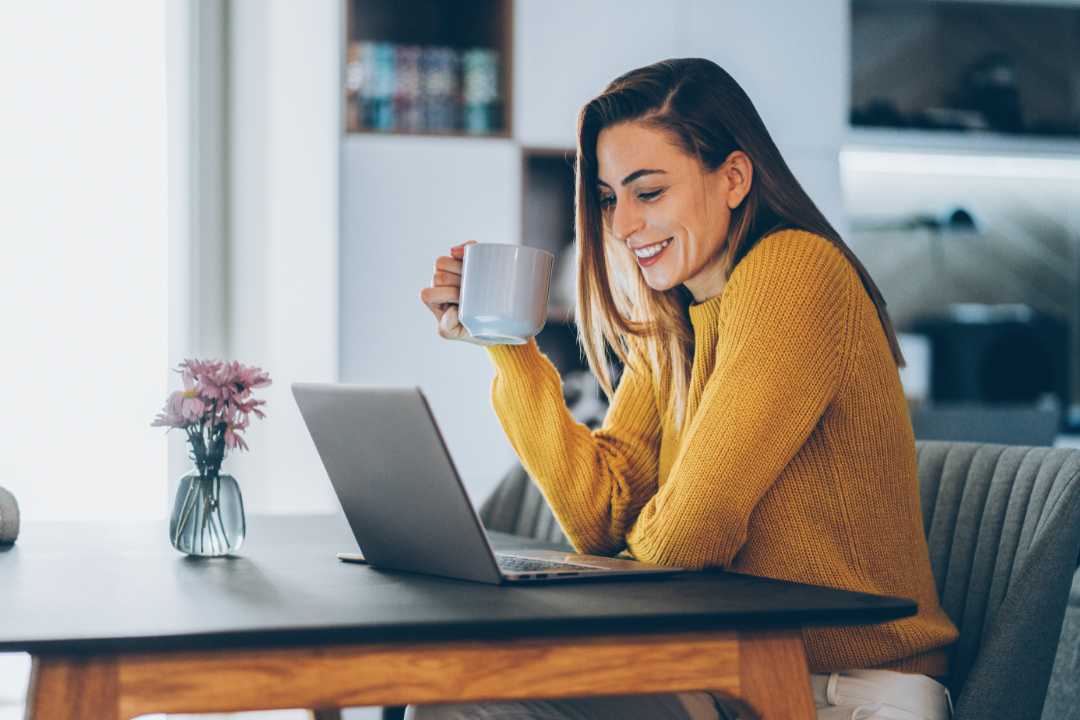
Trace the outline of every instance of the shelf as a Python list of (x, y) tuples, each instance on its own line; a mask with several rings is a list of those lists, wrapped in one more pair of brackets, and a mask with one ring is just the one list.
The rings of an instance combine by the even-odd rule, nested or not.
[(574, 307), (566, 307), (555, 305), (551, 305), (548, 309), (546, 319), (547, 323), (566, 325), (573, 325), (575, 312)]
[(547, 146), (531, 145), (522, 146), (522, 151), (525, 157), (540, 157), (547, 158), (554, 157), (564, 159), (572, 168), (576, 158), (576, 149), (558, 145)]
[(511, 140), (511, 135), (506, 131), (486, 133), (470, 133), (462, 131), (406, 131), (402, 130), (390, 131), (367, 129), (360, 130), (349, 130), (346, 134), (346, 143), (349, 139), (370, 137), (381, 138), (411, 138), (465, 140)]
[(522, 152), (522, 221), (523, 243), (555, 253), (556, 257), (545, 327), (537, 339), (540, 349), (550, 358), (564, 378), (570, 373), (587, 370), (588, 366), (578, 345), (577, 328), (574, 319), (573, 275), (576, 270), (573, 265), (574, 163), (575, 149), (562, 147), (523, 147)]
[(347, 134), (395, 134), (447, 137), (510, 137), (511, 129), (512, 0), (346, 0), (346, 28), (344, 70), (344, 126)]
[(574, 184), (574, 151), (563, 148), (522, 148), (522, 231), (524, 244), (545, 249), (557, 256), (552, 279), (548, 315), (548, 323), (572, 324), (574, 299), (572, 274), (576, 271), (573, 266)]
[(523, 206), (522, 226), (525, 244), (545, 249), (557, 255), (573, 243), (574, 183), (574, 151), (563, 148), (522, 148)]
[(1029, 157), (1047, 157), (1080, 159), (1080, 139), (1062, 139), (984, 132), (936, 131), (907, 129), (882, 129), (850, 127), (843, 147), (948, 154), (983, 155)]

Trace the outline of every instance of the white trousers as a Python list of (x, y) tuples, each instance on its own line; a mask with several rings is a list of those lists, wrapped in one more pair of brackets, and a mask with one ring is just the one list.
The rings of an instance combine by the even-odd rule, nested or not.
[(852, 670), (838, 673), (811, 675), (811, 682), (818, 720), (861, 720), (865, 719), (884, 720), (950, 720), (952, 713), (951, 697), (945, 686), (927, 676), (880, 670)]
[[(704, 691), (677, 694), (583, 698), (560, 700), (533, 700), (449, 705), (409, 706), (405, 720), (605, 720), (617, 718), (631, 720), (733, 720), (739, 716), (720, 699)], [(879, 670), (854, 670), (837, 673), (810, 675), (818, 720), (951, 720), (951, 700), (946, 687), (926, 676)]]

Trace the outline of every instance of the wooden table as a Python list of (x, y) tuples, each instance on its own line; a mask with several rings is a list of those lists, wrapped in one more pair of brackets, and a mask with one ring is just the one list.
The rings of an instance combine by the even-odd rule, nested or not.
[[(26, 651), (34, 658), (27, 717), (37, 720), (110, 720), (154, 712), (193, 713), (285, 708), (322, 708), (712, 689), (749, 702), (765, 718), (814, 718), (801, 628), (807, 625), (881, 622), (915, 613), (914, 602), (712, 571), (652, 579), (503, 587), (379, 570), (337, 562), (334, 552), (356, 548), (342, 516), (321, 517), (257, 517), (249, 519), (249, 538), (239, 557), (214, 560), (189, 559), (170, 549), (163, 525), (26, 524), (17, 545), (0, 551), (0, 651)], [(495, 544), (507, 547), (514, 541), (498, 536)]]

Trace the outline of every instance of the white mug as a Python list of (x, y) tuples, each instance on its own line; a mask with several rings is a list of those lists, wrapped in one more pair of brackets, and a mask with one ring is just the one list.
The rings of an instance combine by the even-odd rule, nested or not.
[(472, 337), (488, 344), (523, 344), (542, 330), (546, 320), (550, 278), (555, 258), (553, 254), (545, 250), (521, 245), (482, 243), (466, 245), (464, 252), (459, 318)]

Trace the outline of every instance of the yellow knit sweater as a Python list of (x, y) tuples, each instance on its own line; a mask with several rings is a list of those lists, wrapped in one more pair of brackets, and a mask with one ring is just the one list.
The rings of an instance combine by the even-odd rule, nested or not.
[(574, 420), (564, 403), (559, 373), (534, 344), (489, 347), (496, 370), (492, 391), (494, 408), (525, 469), (535, 479), (574, 546), (581, 552), (612, 555), (626, 548), (640, 561), (696, 568), (714, 566), (750, 574), (864, 592), (905, 596), (918, 601), (918, 615), (878, 625), (807, 628), (804, 637), (812, 673), (875, 666), (940, 676), (947, 671), (946, 648), (958, 633), (939, 605), (925, 543), (917, 483), (914, 440), (898, 373), (875, 309), (853, 268), (831, 242), (804, 231), (781, 231), (761, 240), (734, 269), (721, 295), (689, 308), (695, 346), (685, 425), (677, 427), (667, 407), (667, 379), (628, 369), (620, 380), (602, 428), (592, 431)]

